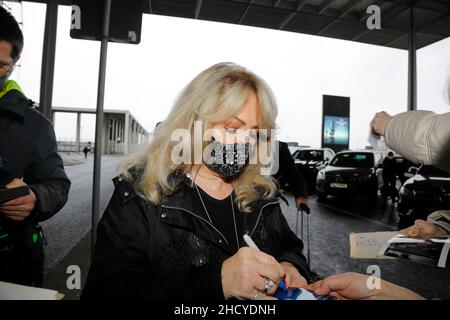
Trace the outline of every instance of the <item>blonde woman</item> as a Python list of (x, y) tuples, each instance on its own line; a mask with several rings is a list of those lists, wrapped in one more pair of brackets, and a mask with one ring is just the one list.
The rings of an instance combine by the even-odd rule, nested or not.
[[(303, 245), (290, 229), (279, 207), (276, 187), (271, 177), (261, 174), (262, 164), (254, 159), (258, 158), (256, 150), (264, 144), (258, 135), (264, 128), (269, 139), (278, 113), (275, 100), (269, 86), (257, 75), (233, 63), (219, 63), (203, 71), (186, 86), (179, 96), (167, 118), (159, 127), (149, 147), (125, 163), (123, 174), (114, 179), (115, 191), (98, 227), (98, 237), (91, 269), (82, 295), (82, 299), (110, 299), (119, 298), (204, 300), (243, 299), (264, 299), (273, 296), (280, 279), (285, 276), (287, 285), (293, 287), (304, 287), (311, 279), (302, 251)], [(184, 129), (192, 137), (197, 123), (202, 125), (202, 130), (212, 130), (211, 138), (201, 144), (203, 158), (196, 163), (194, 153), (184, 149), (180, 153), (185, 161), (174, 160), (174, 151), (180, 144), (172, 138), (174, 133)], [(243, 239), (243, 234), (248, 234), (262, 251), (247, 247)], [(196, 149), (193, 142), (189, 146)]]

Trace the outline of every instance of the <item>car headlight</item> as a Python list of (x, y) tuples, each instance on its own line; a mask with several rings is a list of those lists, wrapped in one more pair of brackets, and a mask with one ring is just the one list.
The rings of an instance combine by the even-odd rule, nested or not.
[(319, 171), (318, 174), (318, 179), (324, 179), (325, 177), (325, 173), (323, 171)]

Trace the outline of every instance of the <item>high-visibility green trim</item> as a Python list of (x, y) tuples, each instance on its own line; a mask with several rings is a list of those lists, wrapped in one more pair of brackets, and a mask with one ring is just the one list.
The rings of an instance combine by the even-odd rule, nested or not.
[(13, 80), (9, 80), (7, 81), (6, 81), (2, 91), (0, 93), (0, 98), (2, 97), (10, 91), (12, 90), (16, 90), (23, 94), (25, 96), (20, 86)]

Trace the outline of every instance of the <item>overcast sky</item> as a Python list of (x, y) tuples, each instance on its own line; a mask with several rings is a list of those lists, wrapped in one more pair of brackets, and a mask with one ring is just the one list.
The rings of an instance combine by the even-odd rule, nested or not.
[[(109, 44), (105, 109), (128, 109), (148, 131), (152, 131), (156, 122), (163, 120), (168, 113), (176, 96), (185, 85), (202, 70), (217, 62), (230, 61), (243, 65), (263, 77), (274, 90), (278, 102), (279, 114), (277, 121), (280, 139), (288, 141), (296, 141), (303, 145), (320, 146), (321, 132), (322, 94), (347, 96), (351, 98), (350, 148), (365, 147), (368, 134), (368, 125), (375, 112), (383, 109), (393, 114), (405, 111), (407, 107), (407, 51), (274, 30), (153, 15), (143, 15), (142, 40), (139, 45)], [(96, 99), (100, 42), (71, 39), (69, 34), (71, 7), (59, 6), (59, 13), (53, 105), (58, 106), (96, 108)], [(45, 11), (45, 5), (24, 2), (22, 6), (8, 3), (13, 7), (13, 13), (23, 24), (25, 47), (20, 64), (12, 77), (18, 80), (28, 98), (39, 101), (40, 74)], [(418, 104), (420, 109), (427, 109), (442, 113), (450, 111), (448, 96), (445, 85), (450, 75), (450, 38), (418, 51)], [(56, 118), (55, 131), (59, 139), (75, 139), (75, 115), (60, 114)], [(82, 116), (82, 139), (93, 140), (95, 128), (94, 116)]]

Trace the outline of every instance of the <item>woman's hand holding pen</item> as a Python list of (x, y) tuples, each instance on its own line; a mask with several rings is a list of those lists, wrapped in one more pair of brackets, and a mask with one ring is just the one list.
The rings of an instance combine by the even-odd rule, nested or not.
[(265, 253), (253, 248), (243, 247), (234, 255), (223, 262), (221, 273), (222, 279), (222, 285), (225, 299), (229, 299), (233, 297), (240, 299), (271, 299), (270, 296), (274, 294), (277, 288), (277, 284), (281, 278), (285, 275), (285, 270), (283, 266), (277, 262), (275, 258)]

